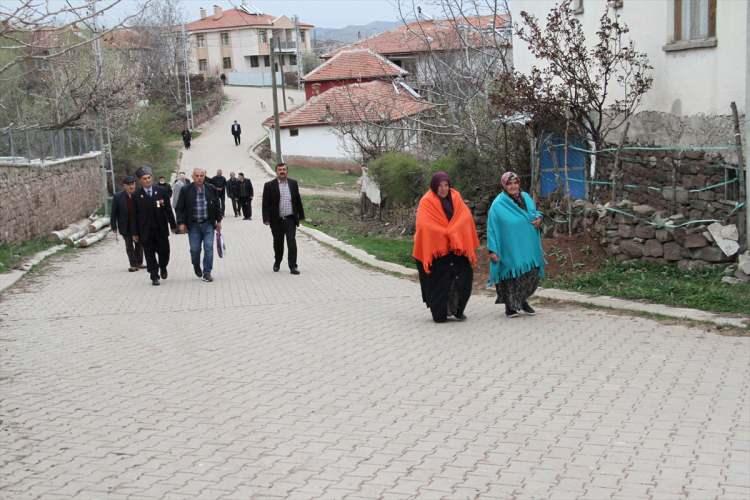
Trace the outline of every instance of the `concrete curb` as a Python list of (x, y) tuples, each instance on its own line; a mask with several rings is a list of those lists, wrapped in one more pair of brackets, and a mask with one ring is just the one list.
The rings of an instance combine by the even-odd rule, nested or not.
[(15, 269), (7, 273), (0, 274), (0, 294), (11, 287), (35, 266), (39, 264), (48, 257), (66, 248), (66, 245), (60, 244), (43, 251), (36, 254), (23, 264), (20, 269)]
[(316, 240), (343, 252), (358, 261), (373, 267), (389, 272), (409, 277), (415, 277), (419, 274), (416, 269), (410, 268), (393, 263), (386, 262), (378, 259), (374, 256), (360, 249), (345, 243), (319, 230), (301, 225), (299, 227), (300, 231), (310, 236)]
[[(687, 308), (681, 308), (658, 304), (643, 303), (606, 296), (594, 296), (581, 293), (549, 288), (541, 288), (535, 293), (535, 297), (570, 303), (587, 305), (623, 311), (646, 313), (678, 319), (710, 323), (720, 326), (726, 326), (744, 329), (750, 327), (750, 319), (740, 317), (724, 316), (709, 312)], [(416, 277), (419, 273), (414, 269), (392, 263), (382, 261), (362, 250), (345, 243), (319, 230), (300, 225), (300, 230), (318, 241), (341, 251), (353, 258), (367, 265), (386, 271), (408, 277)]]
[(267, 138), (265, 135), (257, 140), (252, 144), (248, 150), (248, 154), (252, 160), (256, 162), (264, 170), (268, 177), (272, 178), (276, 177), (276, 173), (270, 166), (267, 162), (254, 153), (254, 149)]

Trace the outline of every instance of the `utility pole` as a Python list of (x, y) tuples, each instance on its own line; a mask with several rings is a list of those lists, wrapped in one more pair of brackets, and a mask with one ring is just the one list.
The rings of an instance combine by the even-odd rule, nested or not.
[(280, 61), (279, 66), (281, 81), (282, 96), (283, 106), (285, 112), (287, 111), (287, 107), (285, 91), (284, 69), (283, 66), (284, 53), (281, 50), (281, 41), (280, 38), (278, 42), (279, 46), (279, 50), (277, 55)]
[(194, 127), (194, 121), (191, 89), (189, 71), (189, 57), (188, 40), (185, 25), (183, 22), (181, 29), (181, 37), (183, 53), (184, 63), (185, 98), (186, 122), (187, 130), (192, 131)]
[(302, 90), (302, 81), (301, 79), (303, 75), (302, 72), (301, 56), (300, 51), (301, 33), (299, 27), (299, 18), (295, 13), (294, 18), (295, 30), (296, 52), (296, 60), (298, 84), (298, 90)]
[(274, 129), (275, 142), (276, 148), (276, 160), (277, 164), (282, 162), (281, 143), (280, 133), (279, 112), (277, 89), (276, 74), (275, 67), (276, 63), (274, 46), (275, 46), (276, 37), (272, 37), (270, 41), (271, 63), (272, 92), (273, 96)]
[(746, 67), (745, 74), (746, 84), (745, 107), (745, 153), (744, 157), (745, 161), (745, 177), (745, 198), (744, 202), (745, 218), (745, 242), (746, 252), (750, 252), (750, 186), (748, 184), (750, 177), (750, 167), (748, 166), (750, 157), (750, 76), (747, 75), (750, 73), (750, 5), (746, 5)]
[[(99, 141), (102, 150), (101, 165), (103, 182), (102, 189), (102, 200), (105, 215), (110, 215), (110, 210), (108, 185), (108, 180), (111, 182), (113, 194), (116, 189), (113, 164), (111, 142), (111, 133), (109, 125), (108, 112), (106, 102), (102, 104), (102, 114), (97, 116)], [(92, 32), (94, 37), (93, 44), (96, 68), (96, 77), (98, 82), (102, 77), (103, 67), (103, 55), (101, 43), (101, 39), (98, 34), (98, 28), (96, 4), (96, 0), (89, 0), (89, 15), (91, 16)]]

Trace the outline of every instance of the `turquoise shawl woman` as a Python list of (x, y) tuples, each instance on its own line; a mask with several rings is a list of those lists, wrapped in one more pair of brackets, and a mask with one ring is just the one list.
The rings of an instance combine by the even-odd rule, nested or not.
[(516, 278), (535, 268), (539, 268), (540, 278), (544, 272), (544, 261), (539, 231), (531, 222), (541, 216), (532, 198), (525, 192), (520, 193), (528, 210), (523, 210), (508, 194), (504, 192), (495, 198), (489, 212), (487, 224), (487, 247), (490, 252), (497, 254), (500, 258), (499, 262), (490, 262), (490, 271), (489, 280), (490, 284), (495, 284), (510, 278)]

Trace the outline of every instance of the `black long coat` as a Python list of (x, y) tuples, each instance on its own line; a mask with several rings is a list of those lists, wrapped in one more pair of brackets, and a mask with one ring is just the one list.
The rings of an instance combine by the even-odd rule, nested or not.
[[(264, 183), (262, 209), (263, 222), (273, 224), (279, 222), (281, 219), (279, 211), (280, 194), (278, 178)], [(289, 186), (294, 217), (298, 226), (300, 220), (305, 220), (304, 211), (297, 181), (288, 177), (287, 179)]]
[(165, 190), (154, 185), (152, 198), (148, 196), (143, 188), (139, 188), (134, 194), (135, 199), (136, 221), (136, 235), (139, 236), (141, 242), (152, 242), (169, 237), (170, 229), (176, 229), (176, 223), (170, 200)]
[[(112, 232), (117, 231), (123, 236), (131, 236), (135, 234), (136, 230), (136, 221), (135, 212), (131, 218), (128, 211), (128, 195), (125, 191), (121, 191), (113, 196), (110, 219)], [(135, 206), (135, 193), (133, 193), (133, 203)]]

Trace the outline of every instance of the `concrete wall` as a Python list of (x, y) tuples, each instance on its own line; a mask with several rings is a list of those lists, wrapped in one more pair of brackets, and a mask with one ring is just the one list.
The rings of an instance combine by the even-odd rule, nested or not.
[(69, 224), (86, 217), (98, 209), (102, 202), (102, 174), (100, 168), (99, 153), (73, 158), (44, 166), (26, 165), (0, 164), (0, 243), (22, 242), (65, 227)]
[[(730, 101), (735, 101), (742, 113), (745, 107), (745, 88), (748, 70), (746, 34), (748, 1), (722, 0), (717, 1), (716, 30), (716, 46), (675, 51), (664, 50), (673, 40), (674, 0), (624, 0), (622, 8), (615, 11), (630, 28), (630, 37), (635, 43), (636, 49), (646, 53), (653, 68), (654, 85), (650, 92), (645, 96), (640, 109), (668, 113), (680, 116), (701, 114), (718, 115), (730, 115)], [(522, 23), (520, 12), (525, 11), (534, 15), (543, 22), (548, 12), (556, 2), (552, 0), (515, 0), (509, 2), (514, 23)], [(603, 0), (583, 0), (584, 12), (577, 16), (583, 24), (587, 38), (593, 43), (598, 22), (608, 3)], [(537, 64), (529, 52), (526, 44), (514, 36), (513, 60), (516, 70), (527, 72), (533, 64)]]
[[(339, 136), (333, 127), (325, 126), (308, 126), (298, 128), (299, 136), (290, 136), (290, 128), (281, 128), (282, 155), (326, 158), (342, 160), (349, 160), (352, 153), (357, 150), (346, 139)], [(274, 130), (269, 128), (268, 133), (271, 143), (271, 151), (276, 151)]]

